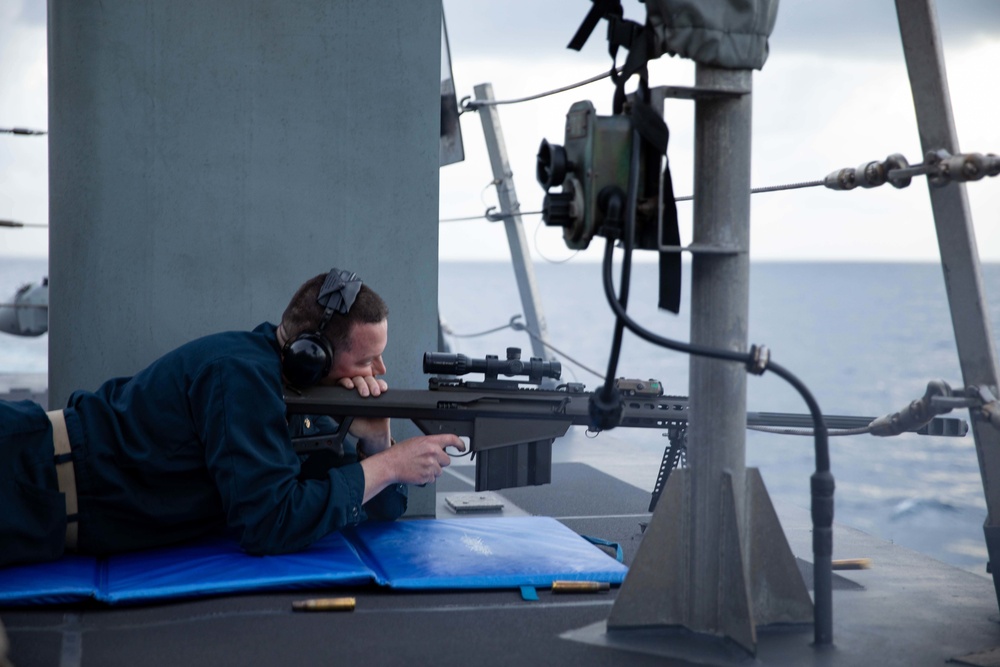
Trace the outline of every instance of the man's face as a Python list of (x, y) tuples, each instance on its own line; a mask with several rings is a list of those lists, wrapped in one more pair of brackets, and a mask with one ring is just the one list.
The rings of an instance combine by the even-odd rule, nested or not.
[(386, 368), (383, 362), (382, 355), (387, 343), (387, 321), (383, 320), (374, 324), (361, 323), (353, 325), (349, 337), (350, 345), (335, 348), (333, 364), (325, 382), (332, 384), (343, 378), (368, 377), (377, 377), (385, 374)]

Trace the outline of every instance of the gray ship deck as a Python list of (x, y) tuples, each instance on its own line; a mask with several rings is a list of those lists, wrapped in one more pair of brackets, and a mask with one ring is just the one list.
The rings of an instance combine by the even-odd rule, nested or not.
[[(126, 608), (87, 605), (0, 611), (11, 642), (11, 658), (16, 666), (136, 665), (351, 664), (412, 664), (683, 665), (695, 662), (655, 653), (684, 647), (682, 637), (665, 640), (661, 633), (645, 632), (636, 635), (653, 653), (607, 647), (617, 641), (601, 629), (618, 591), (561, 596), (540, 589), (538, 601), (523, 601), (518, 591), (495, 591), (403, 593), (368, 587), (350, 589), (231, 596)], [(872, 558), (872, 569), (837, 573), (834, 584), (834, 648), (818, 651), (812, 647), (812, 628), (760, 632), (757, 660), (745, 664), (782, 665), (938, 665), (1000, 646), (1000, 616), (990, 580), (839, 525), (835, 529), (834, 558)], [(503, 491), (506, 515), (525, 513), (555, 517), (576, 532), (621, 543), (628, 564), (642, 540), (641, 522), (647, 521), (648, 491), (627, 482), (656, 476), (649, 457), (622, 459), (613, 466), (600, 452), (623, 443), (605, 434), (596, 442), (572, 433), (557, 451), (552, 485)], [(777, 506), (782, 524), (810, 588), (811, 533), (808, 512), (801, 508)], [(291, 601), (326, 595), (355, 595), (357, 608), (351, 613), (293, 613)], [(439, 505), (448, 493), (470, 491), (471, 467), (457, 465), (438, 482)], [(983, 657), (965, 664), (1000, 664)], [(455, 516), (441, 508), (438, 517)]]

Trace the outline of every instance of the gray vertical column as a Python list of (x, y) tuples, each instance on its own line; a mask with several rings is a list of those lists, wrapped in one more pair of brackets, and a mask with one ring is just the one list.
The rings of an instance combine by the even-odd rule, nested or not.
[[(739, 249), (733, 253), (696, 253), (692, 258), (691, 343), (734, 351), (746, 351), (748, 321), (751, 94), (736, 97), (696, 101), (695, 129), (694, 208), (693, 244)], [(720, 520), (723, 510), (723, 474), (731, 474), (737, 521), (746, 535), (744, 504), (745, 471), (746, 369), (741, 364), (692, 356), (690, 363), (690, 409), (688, 459), (690, 472), (691, 532), (690, 574), (694, 591), (702, 592), (692, 596), (692, 619), (696, 627), (714, 627), (720, 597), (704, 593), (720, 589), (719, 554), (724, 546)], [(696, 65), (696, 86), (711, 89), (751, 89), (751, 73), (747, 70), (728, 70)]]
[[(813, 620), (813, 605), (758, 470), (745, 467), (746, 372), (745, 364), (692, 356), (689, 382), (688, 467), (671, 473), (607, 621), (608, 634), (617, 642), (634, 643), (637, 648), (650, 637), (632, 632), (681, 626), (694, 632), (692, 653), (681, 644), (669, 649), (670, 656), (700, 655), (723, 637), (755, 654), (759, 626), (806, 624)], [(696, 74), (695, 171), (691, 341), (698, 346), (745, 354), (747, 350), (749, 287), (749, 239), (752, 76), (749, 70), (725, 70), (698, 64)]]
[(62, 405), (75, 388), (91, 389), (110, 376), (132, 374), (160, 354), (196, 336), (224, 329), (245, 329), (279, 317), (294, 289), (305, 279), (335, 266), (354, 270), (386, 298), (391, 310), (387, 359), (390, 386), (415, 386), (425, 381), (420, 365), (422, 352), (436, 348), (441, 26), (441, 2), (318, 0), (283, 2), (276, 0), (50, 0), (49, 11), (51, 286), (50, 383), (52, 405)]

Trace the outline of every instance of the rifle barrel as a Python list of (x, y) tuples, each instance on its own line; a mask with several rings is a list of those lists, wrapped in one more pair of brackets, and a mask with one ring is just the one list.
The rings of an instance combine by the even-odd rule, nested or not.
[[(400, 418), (412, 420), (424, 433), (449, 432), (480, 439), (472, 445), (475, 450), (559, 437), (572, 425), (588, 425), (591, 392), (523, 388), (515, 389), (486, 389), (440, 384), (437, 388), (420, 390), (393, 389), (377, 397), (362, 398), (355, 391), (339, 387), (314, 387), (303, 390), (286, 390), (285, 401), (290, 414), (328, 415), (337, 418)], [(623, 398), (623, 414), (620, 426), (666, 430), (687, 427), (689, 404), (687, 397), (669, 396), (645, 397), (635, 396)], [(747, 414), (747, 425), (810, 429), (813, 425), (811, 417), (804, 414), (752, 412)], [(968, 431), (968, 425), (962, 419), (937, 417), (929, 424), (922, 427), (917, 433), (962, 437)], [(827, 428), (840, 429), (862, 428), (874, 421), (873, 417), (824, 415)], [(488, 425), (495, 431), (502, 422), (505, 433), (499, 435), (486, 433)], [(477, 422), (482, 431), (476, 433)]]

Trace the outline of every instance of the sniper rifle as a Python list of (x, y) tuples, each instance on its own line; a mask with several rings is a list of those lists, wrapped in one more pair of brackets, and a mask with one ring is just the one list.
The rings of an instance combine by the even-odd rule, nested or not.
[[(322, 448), (340, 448), (354, 418), (404, 418), (412, 421), (423, 434), (451, 433), (468, 438), (469, 447), (477, 462), (476, 491), (549, 483), (551, 479), (551, 446), (555, 438), (563, 437), (571, 426), (591, 426), (591, 400), (595, 392), (588, 392), (581, 383), (567, 383), (550, 388), (540, 386), (545, 379), (558, 379), (562, 371), (559, 362), (536, 359), (521, 361), (519, 348), (508, 348), (506, 360), (493, 356), (473, 360), (461, 354), (424, 353), (424, 373), (440, 374), (429, 379), (427, 390), (392, 389), (377, 397), (360, 397), (356, 391), (336, 386), (319, 386), (302, 389), (287, 388), (285, 398), (288, 414), (327, 415), (339, 422), (337, 433), (292, 439), (296, 452), (304, 455)], [(659, 382), (621, 379), (615, 383), (621, 388), (621, 411), (617, 426), (656, 429), (666, 432), (669, 439), (654, 492), (654, 502), (671, 471), (680, 461), (685, 448), (689, 405), (686, 397), (662, 395)], [(806, 425), (809, 416), (779, 413), (748, 413), (748, 426), (797, 427)], [(961, 436), (968, 430), (964, 420), (937, 417), (929, 423), (911, 430), (919, 433)], [(857, 428), (869, 425), (874, 418), (825, 416), (828, 428)], [(464, 381), (453, 376), (483, 372), (484, 381)], [(499, 375), (528, 378), (516, 380), (499, 379)]]

